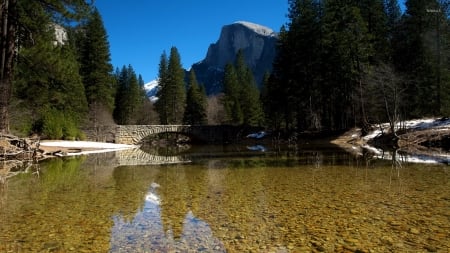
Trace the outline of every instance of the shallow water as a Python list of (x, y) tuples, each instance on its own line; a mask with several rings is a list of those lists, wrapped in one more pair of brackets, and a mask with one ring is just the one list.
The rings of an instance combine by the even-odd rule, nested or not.
[(217, 149), (205, 148), (197, 149), (195, 154), (183, 153), (183, 160), (191, 159), (191, 163), (164, 165), (120, 166), (120, 155), (112, 153), (65, 159), (54, 159), (42, 163), (40, 173), (23, 175), (10, 179), (0, 190), (0, 252), (358, 252), (450, 252), (450, 170), (447, 165), (402, 164), (370, 159), (355, 158), (351, 155), (335, 149), (313, 149), (291, 152), (261, 152), (243, 147), (221, 147)]

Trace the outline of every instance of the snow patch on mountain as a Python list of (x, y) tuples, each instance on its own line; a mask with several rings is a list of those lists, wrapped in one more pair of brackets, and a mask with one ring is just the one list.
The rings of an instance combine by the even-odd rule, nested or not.
[(257, 24), (246, 21), (237, 21), (236, 24), (240, 24), (245, 26), (257, 33), (261, 35), (268, 36), (276, 37), (278, 35), (273, 30), (267, 27)]
[(148, 83), (144, 84), (144, 89), (146, 93), (148, 98), (153, 102), (157, 101), (157, 96), (156, 96), (159, 89), (159, 80), (157, 79), (155, 80), (153, 80)]

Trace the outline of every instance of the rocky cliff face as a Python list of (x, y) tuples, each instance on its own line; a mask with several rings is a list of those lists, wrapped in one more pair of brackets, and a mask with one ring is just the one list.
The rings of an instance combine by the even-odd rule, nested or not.
[(272, 70), (272, 63), (276, 53), (277, 34), (269, 28), (248, 22), (241, 21), (223, 27), (221, 33), (219, 40), (215, 44), (211, 44), (204, 60), (193, 65), (192, 68), (195, 70), (198, 82), (204, 84), (208, 94), (216, 94), (222, 92), (223, 85), (222, 84), (224, 66), (228, 63), (234, 63), (238, 50), (242, 49), (247, 64), (252, 70), (258, 85), (261, 85), (265, 73)]

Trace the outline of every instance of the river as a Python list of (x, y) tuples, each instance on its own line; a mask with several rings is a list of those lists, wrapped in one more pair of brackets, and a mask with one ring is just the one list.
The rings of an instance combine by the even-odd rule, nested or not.
[(24, 174), (11, 178), (0, 187), (0, 252), (429, 252), (450, 252), (450, 168), (443, 164), (421, 164), (377, 159), (367, 156), (357, 157), (333, 147), (309, 147), (305, 149), (285, 150), (258, 146), (248, 147), (230, 146), (226, 147), (203, 147), (178, 154), (180, 163), (139, 165), (131, 165), (129, 161), (138, 160), (137, 155), (124, 159), (124, 153), (109, 153), (47, 160), (39, 164), (40, 172)]

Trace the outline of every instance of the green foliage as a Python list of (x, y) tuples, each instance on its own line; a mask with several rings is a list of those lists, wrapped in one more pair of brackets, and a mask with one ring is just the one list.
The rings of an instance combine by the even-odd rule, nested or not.
[[(64, 139), (69, 140), (82, 139), (84, 135), (79, 129), (77, 123), (69, 116), (58, 110), (54, 109), (50, 109), (44, 113), (40, 122), (41, 125), (36, 125), (37, 129), (36, 130), (42, 133), (43, 136), (50, 139)], [(42, 129), (38, 128), (42, 127)]]
[(156, 109), (160, 116), (160, 120), (162, 124), (179, 124), (182, 122), (183, 118), (186, 100), (186, 87), (184, 81), (184, 70), (181, 65), (181, 61), (180, 56), (176, 47), (172, 47), (168, 61), (165, 53), (162, 54), (160, 63), (159, 76), (159, 82), (160, 88), (158, 92), (158, 100), (156, 104)]
[(241, 108), (240, 99), (240, 93), (239, 82), (237, 74), (235, 68), (232, 64), (228, 64), (225, 66), (224, 81), (224, 93), (225, 95), (223, 99), (223, 104), (227, 114), (227, 121), (232, 124), (243, 124), (243, 116)]
[(71, 121), (71, 126), (67, 128), (67, 133), (62, 134), (52, 129), (59, 128), (54, 123), (50, 123), (46, 130), (57, 134), (51, 136), (67, 136), (76, 137), (78, 130), (78, 125), (84, 120), (87, 110), (87, 103), (85, 95), (84, 87), (79, 74), (79, 66), (74, 52), (74, 48), (69, 45), (60, 46), (56, 46), (51, 43), (49, 37), (44, 35), (43, 37), (37, 36), (33, 47), (23, 47), (19, 52), (20, 56), (18, 60), (15, 87), (15, 97), (22, 111), (29, 113), (31, 118), (29, 122), (30, 126), (28, 129), (33, 130), (40, 130), (32, 127), (32, 125), (36, 125), (38, 121), (44, 120), (43, 124), (46, 124), (45, 119), (53, 120), (47, 114), (48, 110), (57, 111), (64, 114), (67, 121)]
[(109, 44), (101, 16), (97, 9), (94, 9), (85, 25), (80, 30), (82, 33), (81, 40), (78, 44), (80, 47), (80, 61), (81, 65), (80, 72), (83, 78), (83, 82), (85, 87), (86, 95), (89, 105), (97, 104), (101, 104), (112, 110), (114, 103), (114, 92), (112, 71), (113, 69), (110, 60)]
[(183, 119), (183, 124), (198, 125), (202, 125), (207, 123), (206, 108), (207, 100), (205, 91), (203, 87), (198, 84), (194, 70), (191, 70), (190, 72), (187, 95), (186, 102), (186, 106)]
[(394, 122), (399, 119), (437, 115), (448, 112), (450, 98), (449, 91), (449, 30), (443, 28), (449, 25), (448, 1), (436, 1), (410, 0), (406, 1), (406, 12), (402, 14), (397, 0), (387, 0), (339, 1), (289, 0), (288, 24), (282, 28), (279, 36), (278, 53), (271, 76), (266, 79), (263, 95), (264, 107), (267, 123), (274, 128), (296, 129), (302, 131), (306, 129), (317, 130), (337, 130), (357, 126), (366, 126), (369, 121), (377, 121), (388, 120)]
[(169, 91), (167, 87), (168, 79), (168, 60), (166, 52), (165, 51), (161, 54), (160, 58), (159, 69), (158, 77), (159, 75), (158, 81), (159, 89), (157, 94), (158, 100), (155, 104), (155, 108), (157, 111), (159, 115), (161, 124), (168, 124), (168, 109), (169, 111), (168, 102), (168, 98), (169, 94), (168, 93)]
[(264, 114), (262, 104), (260, 98), (260, 93), (258, 89), (252, 73), (249, 67), (245, 63), (243, 53), (240, 49), (236, 56), (236, 61), (234, 65), (228, 63), (225, 67), (224, 80), (224, 93), (225, 95), (222, 102), (227, 113), (227, 122), (236, 125), (245, 124), (251, 126), (262, 126), (264, 123)]
[(138, 117), (142, 107), (146, 98), (143, 89), (142, 78), (141, 76), (139, 81), (131, 65), (127, 67), (124, 65), (120, 73), (116, 74), (117, 89), (116, 93), (115, 102), (115, 108), (113, 114), (114, 118), (117, 123), (122, 125), (131, 124), (135, 124)]
[(42, 134), (50, 139), (62, 139), (63, 135), (63, 129), (64, 115), (58, 111), (56, 110), (52, 110), (50, 111), (45, 113), (43, 116)]
[[(394, 61), (395, 67), (408, 79), (404, 82), (404, 86), (406, 95), (403, 107), (403, 111), (406, 117), (416, 117), (438, 115), (441, 113), (442, 101), (441, 102), (442, 91), (446, 84), (442, 82), (442, 77), (446, 72), (442, 65), (441, 60), (448, 56), (449, 48), (444, 45), (445, 40), (440, 40), (439, 37), (449, 33), (444, 30), (439, 32), (438, 27), (445, 27), (448, 21), (445, 14), (445, 9), (435, 1), (425, 1), (411, 0), (406, 2), (407, 11), (403, 16), (394, 37)], [(441, 12), (435, 13), (426, 11), (431, 9), (436, 10), (441, 10)]]

